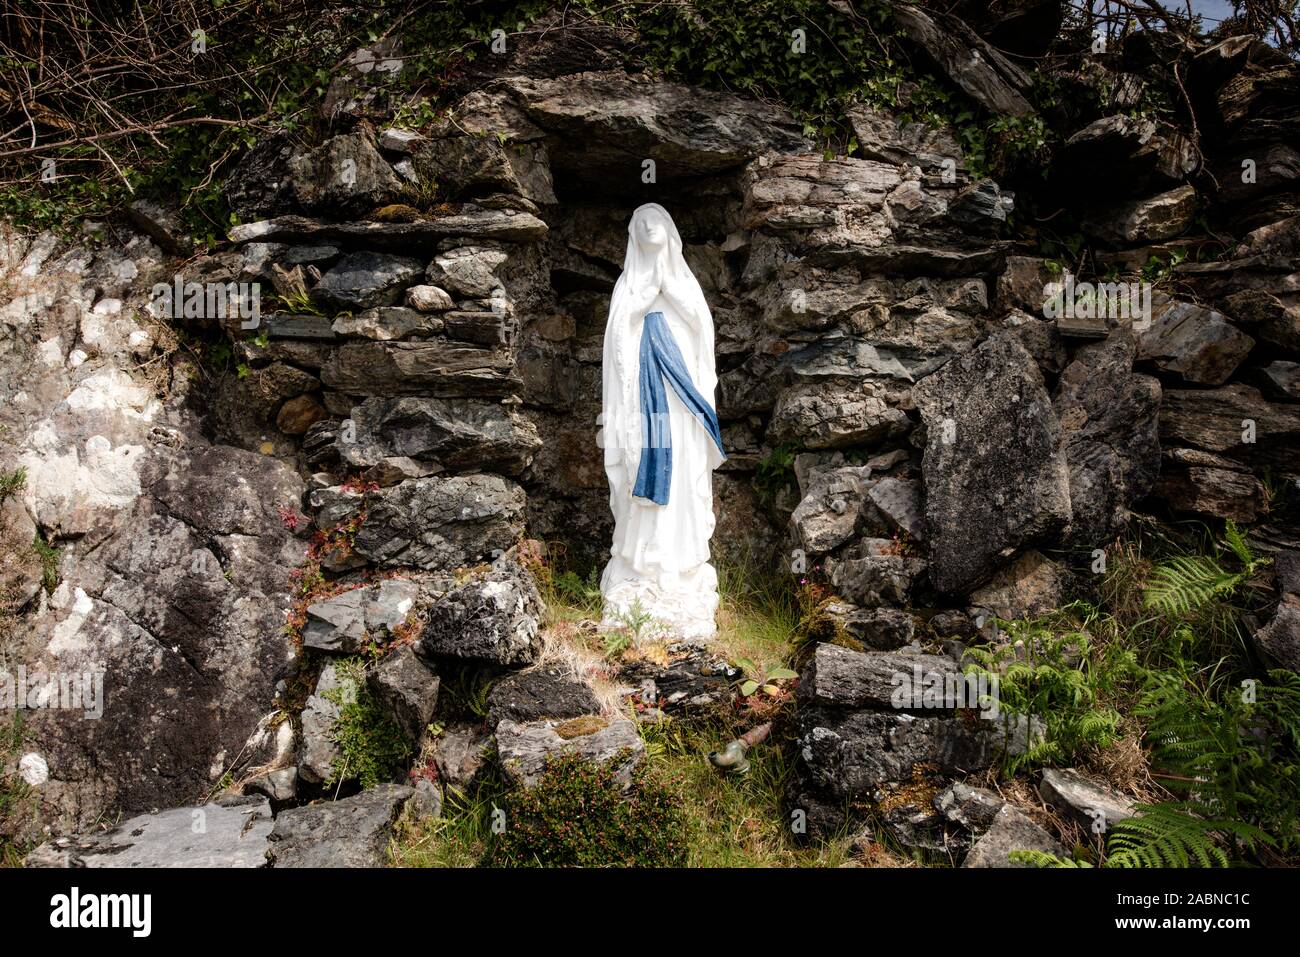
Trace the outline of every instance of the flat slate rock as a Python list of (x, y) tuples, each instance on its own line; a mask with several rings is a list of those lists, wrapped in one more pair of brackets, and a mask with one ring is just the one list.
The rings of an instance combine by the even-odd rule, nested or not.
[(1043, 770), (1038, 790), (1043, 799), (1095, 833), (1107, 830), (1116, 823), (1135, 816), (1134, 802), (1109, 786), (1090, 780), (1073, 769), (1048, 769)]
[(252, 868), (265, 866), (269, 835), (273, 827), (270, 804), (264, 797), (235, 803), (176, 808), (132, 818), (105, 832), (58, 839), (43, 844), (26, 857), (25, 867), (147, 868)]
[(444, 238), (463, 237), (522, 241), (541, 240), (548, 231), (545, 222), (530, 213), (512, 210), (497, 210), (473, 208), (455, 214), (409, 223), (351, 222), (330, 223), (299, 216), (290, 216), (239, 225), (229, 231), (231, 242), (266, 241), (301, 243), (341, 242), (381, 249), (407, 249), (419, 247), (431, 247)]

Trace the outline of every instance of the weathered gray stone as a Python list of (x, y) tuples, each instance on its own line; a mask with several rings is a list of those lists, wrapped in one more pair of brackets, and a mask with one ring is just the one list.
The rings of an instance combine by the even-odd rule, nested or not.
[(1162, 370), (1178, 373), (1186, 381), (1202, 385), (1219, 385), (1226, 381), (1254, 347), (1255, 341), (1249, 336), (1239, 331), (1219, 313), (1191, 303), (1168, 300), (1162, 297), (1153, 306), (1152, 325), (1140, 335), (1139, 358), (1152, 361)]
[(875, 388), (869, 383), (808, 383), (784, 390), (778, 395), (768, 432), (768, 440), (775, 444), (789, 443), (812, 449), (844, 448), (878, 443), (907, 433), (913, 427), (906, 414), (875, 394)]
[(471, 785), (484, 764), (492, 745), (492, 734), (480, 724), (450, 727), (436, 739), (433, 751), (439, 779), (445, 787), (455, 792), (464, 793)]
[(922, 542), (925, 537), (924, 513), (922, 505), (919, 485), (914, 481), (889, 477), (885, 477), (872, 482), (867, 491), (867, 515), (875, 522), (876, 530), (884, 534), (905, 535), (913, 542)]
[[(1078, 195), (1082, 186), (1093, 194), (1114, 193), (1117, 186), (1134, 196), (1151, 187), (1164, 188), (1181, 185), (1187, 175), (1195, 170), (1198, 162), (1195, 146), (1171, 125), (1151, 118), (1114, 115), (1099, 119), (1069, 137), (1060, 153), (1056, 171), (1062, 182), (1072, 183)], [(1089, 172), (1104, 168), (1108, 174), (1104, 177), (1089, 176)]]
[(964, 93), (996, 115), (1027, 116), (1034, 112), (1026, 96), (1033, 83), (1029, 76), (955, 15), (936, 10), (926, 10), (894, 0), (889, 0), (885, 5), (908, 39), (921, 48)]
[(1189, 227), (1197, 210), (1196, 192), (1191, 186), (1181, 186), (1167, 192), (1130, 201), (1098, 211), (1085, 218), (1082, 225), (1085, 232), (1097, 239), (1114, 244), (1138, 244), (1162, 242), (1176, 237)]
[(255, 793), (264, 795), (272, 801), (285, 802), (294, 800), (297, 796), (298, 772), (297, 767), (284, 767), (268, 771), (244, 783), (245, 793)]
[(300, 216), (281, 216), (274, 219), (242, 224), (231, 229), (228, 236), (234, 243), (257, 240), (293, 243), (343, 243), (377, 249), (409, 252), (413, 249), (432, 249), (441, 241), (448, 238), (493, 239), (523, 242), (537, 241), (545, 237), (548, 228), (542, 220), (527, 211), (488, 209), (468, 204), (457, 213), (435, 216), (409, 223), (351, 222), (328, 222)]
[(177, 208), (157, 201), (145, 198), (135, 200), (128, 205), (127, 212), (133, 222), (167, 251), (178, 256), (190, 256), (194, 251), (194, 240), (189, 234)]
[(425, 461), (449, 470), (495, 471), (515, 477), (530, 465), (542, 442), (535, 425), (508, 406), (484, 400), (405, 397), (392, 399), (370, 398), (352, 409), (353, 430), (340, 432), (336, 445), (343, 462), (365, 469), (393, 456)]
[(406, 289), (405, 298), (406, 305), (421, 312), (441, 312), (454, 308), (455, 303), (448, 292), (438, 286), (426, 284), (419, 284)]
[(505, 774), (513, 783), (527, 787), (534, 787), (544, 774), (547, 762), (562, 755), (575, 755), (584, 761), (602, 764), (618, 761), (616, 778), (625, 784), (630, 783), (632, 771), (644, 755), (645, 747), (635, 723), (622, 717), (610, 720), (589, 716), (561, 721), (543, 721), (519, 724), (507, 718), (501, 721), (496, 730), (497, 748)]
[(1161, 390), (1158, 380), (1131, 372), (1136, 347), (1128, 330), (1116, 330), (1106, 341), (1081, 347), (1059, 379), (1054, 405), (1061, 428), (1069, 475), (1072, 516), (1070, 539), (1082, 545), (1097, 545), (1115, 536), (1128, 520), (1130, 506), (1150, 492), (1160, 468), (1158, 426)]
[(303, 208), (310, 212), (320, 211), (346, 216), (361, 215), (395, 200), (402, 190), (401, 181), (376, 148), (369, 133), (359, 132), (332, 137), (310, 152), (296, 157), (290, 162), (291, 182), (294, 195)]
[(1063, 588), (1062, 574), (1058, 565), (1035, 550), (1030, 550), (997, 572), (989, 582), (970, 595), (971, 615), (991, 615), (1006, 620), (1029, 619), (1054, 611), (1061, 603)]
[(1266, 390), (1274, 397), (1283, 399), (1300, 400), (1300, 363), (1290, 362), (1282, 360), (1276, 360), (1258, 370), (1258, 377)]
[(382, 639), (410, 617), (421, 594), (421, 588), (416, 582), (399, 579), (386, 579), (375, 585), (356, 588), (312, 604), (306, 609), (307, 621), (303, 631), (303, 647), (336, 654), (354, 654), (364, 649), (369, 641)]
[(1281, 667), (1300, 674), (1300, 600), (1294, 595), (1287, 595), (1278, 606), (1268, 624), (1254, 634), (1256, 646), (1272, 661)]
[(263, 798), (172, 809), (134, 817), (106, 831), (51, 840), (32, 851), (23, 862), (25, 867), (150, 868), (263, 868), (273, 822), (269, 803)]
[(477, 574), (439, 599), (428, 611), (428, 623), (416, 650), (423, 658), (436, 660), (444, 657), (509, 666), (527, 665), (535, 662), (542, 649), (540, 630), (541, 600), (529, 573), (510, 558), (501, 558), (488, 571)]
[(1263, 484), (1253, 475), (1235, 468), (1191, 465), (1184, 468), (1173, 465), (1163, 471), (1156, 485), (1156, 494), (1167, 502), (1174, 511), (1193, 513), (1212, 518), (1228, 519), (1240, 523), (1250, 524), (1268, 510), (1268, 496)]
[(312, 291), (312, 296), (325, 304), (336, 308), (356, 311), (376, 306), (392, 305), (400, 300), (405, 289), (425, 269), (422, 261), (402, 256), (367, 251), (347, 253), (324, 274)]
[(975, 843), (962, 866), (966, 868), (1008, 868), (1032, 866), (1011, 861), (1011, 851), (1035, 850), (1067, 858), (1067, 852), (1055, 839), (1021, 812), (1009, 805), (1004, 805), (997, 813), (985, 834)]
[(925, 563), (918, 559), (895, 555), (869, 555), (861, 558), (852, 557), (827, 561), (829, 577), (838, 594), (859, 605), (870, 608), (881, 606), (908, 606), (913, 585), (925, 569)]
[(426, 271), (427, 281), (454, 294), (476, 299), (491, 298), (502, 285), (495, 272), (508, 258), (507, 253), (497, 248), (470, 246), (453, 249), (437, 255), (429, 265)]
[(1061, 531), (1071, 518), (1068, 466), (1062, 448), (1060, 427), (1045, 390), (1042, 375), (1032, 357), (1010, 333), (996, 333), (974, 351), (957, 358), (916, 386), (912, 396), (928, 428), (923, 466), (931, 581), (940, 592), (962, 592), (987, 578), (1001, 558), (1019, 548), (1049, 539)]
[(1257, 390), (1243, 383), (1234, 383), (1215, 389), (1193, 390), (1165, 390), (1160, 413), (1159, 428), (1162, 445), (1195, 448), (1259, 468), (1267, 466), (1280, 471), (1300, 472), (1300, 411), (1291, 406), (1265, 401)]
[(364, 338), (377, 341), (400, 340), (412, 335), (428, 336), (443, 331), (443, 322), (441, 318), (421, 313), (409, 308), (393, 306), (381, 306), (365, 310), (356, 315), (340, 316), (332, 321), (332, 331), (340, 336)]
[(1134, 802), (1109, 786), (1090, 780), (1075, 770), (1047, 768), (1043, 770), (1038, 790), (1044, 801), (1060, 810), (1093, 833), (1103, 833), (1116, 823), (1134, 816)]
[(946, 819), (971, 831), (981, 831), (990, 826), (1006, 802), (993, 792), (959, 782), (950, 786), (935, 796), (934, 806)]
[(916, 166), (928, 173), (942, 173), (949, 162), (954, 173), (964, 165), (961, 150), (952, 131), (946, 127), (934, 128), (922, 122), (902, 120), (894, 114), (866, 104), (855, 104), (846, 111), (845, 116), (853, 130), (862, 158), (900, 165)]
[(911, 643), (916, 636), (917, 622), (916, 616), (900, 609), (882, 607), (874, 608), (861, 608), (846, 602), (837, 601), (826, 607), (826, 613), (842, 624), (848, 635), (866, 648), (884, 651), (896, 650)]
[(437, 704), (440, 680), (416, 654), (410, 645), (404, 645), (387, 656), (367, 674), (368, 687), (378, 703), (392, 716), (411, 742), (418, 742), (433, 718)]
[(551, 158), (557, 166), (578, 167), (591, 171), (618, 169), (639, 170), (642, 157), (654, 156), (662, 168), (673, 168), (680, 175), (698, 175), (733, 168), (765, 150), (792, 151), (805, 147), (798, 123), (786, 111), (730, 95), (630, 76), (620, 70), (551, 78), (511, 77), (502, 84), (535, 125), (562, 136)]
[(892, 237), (892, 227), (884, 208), (886, 196), (902, 182), (899, 170), (890, 164), (849, 158), (825, 163), (818, 155), (761, 157), (748, 167), (743, 222), (749, 229), (808, 230), (809, 238), (818, 241), (880, 245)]
[(508, 351), (439, 340), (392, 342), (348, 342), (337, 349), (321, 369), (321, 380), (331, 388), (354, 395), (392, 395), (419, 394), (443, 397), (506, 396), (522, 384), (513, 374), (514, 360)]
[(859, 529), (866, 490), (866, 481), (871, 473), (868, 468), (847, 467), (822, 471), (811, 481), (809, 490), (792, 513), (791, 522), (805, 551), (814, 555), (826, 553), (847, 542)]
[(413, 566), (433, 570), (446, 570), (468, 565), (511, 547), (523, 533), (524, 490), (513, 482), (493, 474), (412, 479), (378, 493), (355, 537), (355, 551), (384, 567)]
[(333, 777), (335, 761), (341, 755), (332, 733), (341, 711), (340, 702), (346, 702), (356, 690), (351, 685), (341, 681), (333, 664), (328, 662), (321, 670), (314, 693), (309, 697), (301, 714), (301, 744), (297, 768), (299, 776), (308, 783), (319, 784)]
[(271, 867), (281, 868), (359, 868), (380, 867), (388, 865), (388, 847), (397, 818), (414, 793), (411, 787), (385, 783), (338, 801), (324, 801), (279, 812), (269, 839), (271, 845), (266, 855)]
[(507, 676), (493, 686), (488, 696), (488, 725), (495, 728), (505, 718), (520, 724), (546, 719), (565, 719), (598, 712), (601, 708), (590, 686), (557, 669), (538, 668)]
[(1041, 725), (1006, 715), (997, 720), (953, 720), (951, 713), (939, 712), (943, 717), (888, 711), (802, 708), (798, 744), (802, 766), (811, 787), (838, 800), (871, 796), (887, 783), (911, 780), (914, 769), (923, 765), (938, 773), (968, 772), (989, 766), (1009, 754), (1023, 753), (1031, 739), (1041, 739)]
[(932, 705), (919, 700), (925, 684), (935, 682), (940, 691), (934, 707), (952, 709), (962, 704), (955, 686), (962, 681), (961, 669), (950, 658), (909, 652), (860, 652), (824, 642), (818, 644), (798, 686), (798, 695), (802, 706), (878, 709), (921, 712)]

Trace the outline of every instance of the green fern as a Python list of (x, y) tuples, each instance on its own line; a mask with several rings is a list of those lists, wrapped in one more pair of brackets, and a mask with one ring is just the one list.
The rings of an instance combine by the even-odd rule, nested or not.
[(1252, 848), (1257, 842), (1272, 843), (1271, 839), (1256, 827), (1240, 821), (1207, 819), (1200, 816), (1194, 806), (1179, 801), (1136, 806), (1139, 815), (1117, 823), (1111, 828), (1107, 843), (1106, 867), (1115, 868), (1162, 867), (1228, 867), (1231, 860), (1219, 843), (1224, 835), (1230, 835), (1247, 848)]
[(1229, 597), (1244, 583), (1252, 578), (1261, 566), (1271, 560), (1255, 556), (1243, 532), (1230, 520), (1226, 522), (1224, 539), (1229, 549), (1241, 563), (1242, 568), (1235, 572), (1225, 568), (1215, 555), (1187, 555), (1174, 557), (1157, 567), (1144, 590), (1144, 603), (1149, 609), (1174, 617), (1185, 616), (1206, 606), (1212, 602)]
[[(1239, 821), (1213, 820), (1201, 817), (1193, 806), (1176, 801), (1156, 804), (1139, 804), (1135, 809), (1139, 815), (1112, 825), (1107, 840), (1107, 856), (1102, 864), (1103, 868), (1224, 867), (1230, 866), (1230, 858), (1221, 845), (1224, 835), (1230, 835), (1248, 847), (1258, 842), (1271, 843), (1269, 838), (1253, 826)], [(1023, 849), (1010, 852), (1010, 859), (1014, 862), (1042, 868), (1093, 868), (1091, 863), (1036, 850)]]
[(1208, 556), (1179, 556), (1158, 567), (1154, 572), (1144, 594), (1145, 606), (1169, 616), (1184, 616), (1204, 606), (1217, 598), (1229, 595), (1248, 577), (1244, 572), (1232, 572), (1224, 569), (1215, 558)]
[(1065, 868), (1092, 868), (1090, 863), (1062, 857), (1051, 853), (1033, 849), (1012, 850), (1007, 857), (1014, 863), (1023, 864), (1031, 867), (1060, 869)]

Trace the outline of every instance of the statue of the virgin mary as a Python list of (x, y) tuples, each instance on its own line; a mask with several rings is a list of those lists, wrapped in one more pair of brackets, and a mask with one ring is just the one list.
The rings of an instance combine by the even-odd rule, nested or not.
[(667, 210), (653, 203), (640, 206), (632, 215), (624, 267), (612, 295), (603, 345), (601, 440), (615, 526), (611, 555), (601, 580), (606, 625), (617, 626), (639, 613), (651, 618), (650, 630), (692, 639), (714, 635), (718, 599), (717, 573), (710, 563), (709, 543), (715, 523), (712, 505), (712, 472), (725, 458), (714, 402), (716, 383), (713, 319), (699, 284), (684, 260), (680, 235)]

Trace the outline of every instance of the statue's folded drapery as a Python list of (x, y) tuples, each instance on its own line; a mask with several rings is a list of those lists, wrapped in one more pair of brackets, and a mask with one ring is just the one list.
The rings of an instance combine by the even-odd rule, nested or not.
[(706, 430), (720, 453), (725, 457), (718, 419), (713, 406), (696, 390), (680, 350), (661, 312), (651, 312), (644, 317), (640, 349), (640, 408), (642, 432), (642, 452), (633, 494), (661, 505), (668, 504), (673, 467), (670, 411), (665, 384), (670, 385), (686, 408)]

